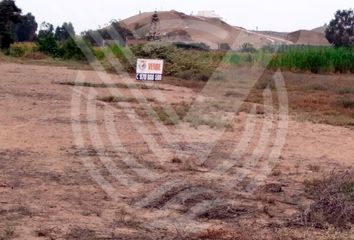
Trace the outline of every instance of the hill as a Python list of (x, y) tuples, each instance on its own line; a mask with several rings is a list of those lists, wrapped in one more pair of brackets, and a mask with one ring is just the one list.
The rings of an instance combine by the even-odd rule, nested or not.
[[(158, 12), (160, 20), (160, 31), (162, 36), (165, 41), (176, 42), (176, 41), (189, 42), (203, 42), (213, 49), (217, 49), (221, 43), (228, 43), (233, 49), (239, 49), (244, 43), (250, 43), (258, 48), (271, 44), (292, 44), (285, 39), (283, 39), (250, 31), (240, 27), (235, 27), (228, 24), (221, 19), (187, 15), (173, 10), (169, 11)], [(136, 37), (143, 37), (148, 31), (153, 12), (148, 12), (139, 14), (124, 20), (122, 22), (127, 28), (133, 32)]]
[(324, 25), (324, 26), (313, 29), (312, 30), (312, 31), (320, 33), (325, 33), (326, 27), (327, 29), (327, 24)]
[(300, 30), (288, 34), (286, 38), (288, 40), (294, 43), (294, 44), (303, 45), (325, 45), (323, 46), (330, 45), (330, 44), (323, 33), (316, 31)]
[[(294, 44), (317, 45), (329, 45), (329, 44), (323, 33), (319, 29), (310, 31), (306, 30), (301, 30), (290, 33), (284, 33), (268, 31), (250, 31), (241, 27), (232, 26), (225, 22), (219, 18), (195, 16), (186, 14), (173, 10), (171, 11), (164, 11), (158, 12), (160, 23), (159, 29), (163, 40), (169, 42), (174, 42), (197, 43), (201, 42), (207, 44), (212, 49), (218, 49), (220, 44), (226, 43), (230, 45), (232, 49), (240, 49), (244, 43), (250, 43), (256, 48), (260, 48), (269, 45), (290, 45)], [(132, 31), (136, 38), (142, 38), (148, 33), (153, 12), (144, 12), (126, 19), (121, 22), (125, 27)]]

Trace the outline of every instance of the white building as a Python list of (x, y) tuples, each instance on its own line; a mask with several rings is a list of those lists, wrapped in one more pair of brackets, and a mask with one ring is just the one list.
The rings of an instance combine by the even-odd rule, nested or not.
[(197, 14), (197, 16), (209, 18), (217, 18), (221, 19), (221, 17), (217, 14), (216, 13), (214, 10), (202, 10), (204, 11), (199, 11)]

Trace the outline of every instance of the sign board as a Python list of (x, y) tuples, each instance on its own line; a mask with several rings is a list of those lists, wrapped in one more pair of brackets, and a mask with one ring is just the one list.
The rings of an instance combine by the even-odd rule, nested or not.
[(164, 61), (163, 60), (145, 59), (138, 59), (137, 62), (136, 75), (136, 79), (140, 81), (160, 81), (162, 80), (163, 70)]

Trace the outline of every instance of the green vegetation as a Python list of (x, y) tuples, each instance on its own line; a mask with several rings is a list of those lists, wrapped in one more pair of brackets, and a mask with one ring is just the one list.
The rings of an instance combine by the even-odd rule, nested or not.
[(283, 50), (279, 53), (275, 55), (269, 65), (269, 69), (277, 69), (295, 71), (308, 71), (314, 73), (330, 73), (339, 72), (341, 73), (354, 72), (354, 49), (346, 48), (320, 47), (300, 46), (298, 47), (290, 47), (286, 50)]
[(81, 39), (77, 39), (75, 40), (71, 38), (70, 38), (66, 40), (60, 45), (60, 56), (64, 59), (69, 59), (81, 61), (86, 61), (86, 57), (81, 50), (79, 46), (80, 45), (85, 44), (91, 49), (92, 49), (91, 45), (86, 43), (85, 41)]
[(265, 49), (247, 52), (243, 52), (231, 51), (227, 52), (184, 49), (178, 48), (173, 45), (160, 43), (148, 43), (148, 44), (136, 46), (129, 49), (116, 45), (110, 46), (103, 48), (95, 48), (94, 52), (97, 58), (103, 62), (113, 56), (108, 53), (113, 53), (114, 57), (118, 58), (124, 69), (130, 72), (134, 72), (136, 58), (150, 58), (165, 59), (165, 64), (164, 71), (166, 75), (188, 80), (196, 80), (207, 81), (214, 72), (220, 67), (228, 67), (244, 65), (254, 65), (263, 67), (267, 67), (272, 70), (280, 69), (284, 71), (306, 72), (319, 73), (345, 73), (354, 72), (354, 50), (349, 48), (320, 47), (308, 46), (279, 46), (278, 53), (272, 53)]
[[(36, 34), (38, 25), (33, 14), (21, 15), (21, 9), (18, 8), (13, 0), (2, 0), (0, 4), (0, 47), (13, 57), (24, 57), (37, 56), (39, 52), (56, 59), (82, 61), (87, 61), (79, 46), (83, 44), (91, 49), (96, 57), (107, 71), (118, 73), (122, 71), (133, 73), (135, 70), (136, 58), (153, 58), (165, 60), (164, 74), (187, 80), (207, 81), (219, 68), (247, 65), (266, 67), (274, 71), (279, 69), (286, 71), (321, 73), (345, 73), (354, 72), (354, 62), (353, 33), (350, 28), (353, 24), (354, 18), (352, 10), (338, 11), (328, 27), (326, 33), (328, 39), (335, 47), (293, 46), (268, 46), (258, 50), (250, 43), (244, 43), (239, 51), (233, 51), (228, 43), (221, 43), (218, 50), (212, 50), (204, 43), (185, 43), (177, 42), (173, 44), (158, 42), (153, 42), (128, 48), (123, 47), (129, 38), (134, 38), (133, 33), (118, 22), (114, 21), (107, 27), (99, 30), (83, 32), (81, 36), (75, 36), (74, 26), (70, 23), (65, 23), (55, 28), (52, 24), (44, 22), (41, 26), (41, 30)], [(15, 42), (32, 41), (36, 40), (36, 45), (27, 43), (20, 44)], [(136, 26), (137, 30), (142, 26)]]
[(215, 71), (221, 62), (225, 54), (221, 52), (211, 51), (187, 50), (178, 48), (173, 45), (169, 44), (159, 43), (149, 43), (144, 45), (136, 46), (131, 49), (136, 57), (147, 58), (154, 58), (161, 59), (165, 60), (164, 71), (166, 75), (173, 76), (189, 80), (193, 79), (198, 80), (206, 81)]
[(0, 2), (0, 48), (3, 50), (7, 50), (14, 41), (15, 41), (13, 32), (12, 31), (12, 26), (21, 22), (21, 9), (18, 8), (13, 0), (4, 0)]
[(11, 44), (9, 52), (10, 56), (15, 57), (25, 57), (30, 55), (38, 51), (39, 50), (38, 46), (34, 43), (26, 42), (21, 43), (21, 42)]
[(91, 43), (91, 45), (96, 46), (100, 46), (104, 45), (104, 41), (111, 41), (116, 43), (117, 44), (121, 45), (125, 45), (126, 41), (126, 38), (130, 37), (134, 37), (131, 31), (123, 26), (118, 22), (117, 21), (113, 21), (108, 27), (96, 30), (90, 30), (83, 33), (82, 36), (87, 42)]
[(354, 11), (351, 9), (347, 10), (338, 10), (336, 13), (334, 18), (330, 23), (325, 32), (327, 38), (330, 43), (337, 47), (353, 47), (354, 41), (354, 33), (353, 29), (354, 23)]

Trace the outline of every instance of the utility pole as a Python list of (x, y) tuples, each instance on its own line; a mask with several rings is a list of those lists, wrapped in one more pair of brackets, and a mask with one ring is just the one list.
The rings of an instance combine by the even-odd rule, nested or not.
[(157, 41), (161, 40), (160, 27), (160, 20), (157, 11), (155, 11), (153, 15), (152, 14), (150, 29), (149, 33), (147, 37), (147, 40), (150, 41)]

